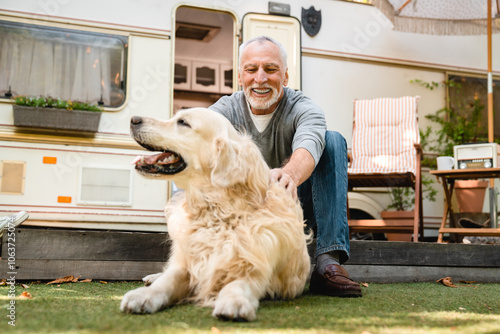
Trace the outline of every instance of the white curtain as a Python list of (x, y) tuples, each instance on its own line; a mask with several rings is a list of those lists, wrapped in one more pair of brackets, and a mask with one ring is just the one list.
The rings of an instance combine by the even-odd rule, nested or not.
[(0, 96), (4, 96), (11, 86), (13, 96), (20, 95), (47, 96), (67, 100), (96, 103), (102, 99), (105, 105), (110, 105), (111, 83), (111, 77), (110, 60), (113, 52), (117, 52), (116, 45), (106, 45), (106, 41), (100, 41), (93, 36), (86, 41), (79, 36), (79, 40), (71, 39), (65, 40), (63, 32), (56, 35), (46, 32), (27, 33), (20, 29), (15, 31), (0, 30)]

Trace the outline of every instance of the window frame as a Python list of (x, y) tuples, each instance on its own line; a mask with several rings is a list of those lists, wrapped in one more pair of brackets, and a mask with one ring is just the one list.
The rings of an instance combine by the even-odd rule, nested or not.
[[(130, 55), (130, 41), (131, 31), (122, 31), (115, 29), (101, 28), (96, 25), (95, 27), (66, 20), (61, 23), (54, 21), (50, 21), (46, 20), (42, 21), (20, 17), (15, 17), (5, 16), (0, 14), (0, 24), (4, 23), (11, 26), (33, 28), (56, 32), (66, 32), (96, 37), (114, 38), (121, 42), (123, 46), (123, 63), (119, 65), (122, 72), (122, 79), (119, 85), (119, 89), (123, 92), (124, 96), (120, 104), (115, 106), (102, 106), (104, 111), (120, 111), (126, 107), (128, 100), (129, 61)], [(14, 96), (8, 97), (2, 95), (0, 98), (0, 104), (14, 104)], [(41, 94), (40, 95), (45, 96), (48, 94)]]
[[(78, 185), (78, 195), (76, 204), (80, 206), (92, 206), (115, 207), (132, 207), (134, 198), (133, 196), (134, 192), (134, 170), (129, 167), (125, 167), (121, 165), (103, 164), (83, 164), (79, 166)], [(83, 197), (87, 186), (104, 187), (109, 187), (109, 185), (91, 184), (84, 183), (84, 170), (90, 170), (92, 169), (96, 170), (117, 171), (124, 171), (128, 172), (128, 201), (115, 201), (107, 200), (87, 199)]]
[[(480, 83), (475, 86), (479, 88), (479, 98), (484, 108), (482, 114), (480, 125), (482, 129), (480, 136), (486, 139), (488, 138), (488, 112), (487, 89), (487, 76), (478, 74), (455, 72), (456, 71), (445, 72), (446, 81), (452, 81), (458, 82), (460, 78), (467, 80), (480, 81)], [(500, 113), (495, 113), (493, 117), (494, 127), (494, 138), (500, 138), (500, 127), (494, 125), (500, 124)], [(500, 78), (493, 75), (493, 94), (500, 97)], [(446, 93), (447, 107), (452, 108), (456, 107), (455, 103), (452, 100), (449, 86), (446, 86)], [(495, 107), (495, 106), (500, 104), (500, 98), (494, 98), (494, 107), (494, 111), (499, 109)], [(463, 99), (466, 101), (473, 101), (475, 96), (468, 95)]]

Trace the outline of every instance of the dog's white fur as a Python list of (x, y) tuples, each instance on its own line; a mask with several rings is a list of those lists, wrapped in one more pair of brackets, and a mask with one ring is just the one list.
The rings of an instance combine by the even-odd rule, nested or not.
[(310, 236), (305, 235), (302, 210), (299, 204), (278, 184), (269, 182), (269, 170), (259, 150), (250, 137), (238, 134), (226, 118), (208, 109), (197, 108), (180, 111), (168, 122), (143, 117), (140, 125), (134, 125), (133, 137), (140, 143), (175, 152), (182, 156), (188, 167), (176, 174), (159, 176), (173, 181), (184, 191), (178, 192), (169, 202), (165, 210), (169, 236), (172, 242), (170, 256), (163, 273), (148, 276), (143, 279), (151, 285), (127, 292), (121, 303), (121, 310), (128, 313), (153, 313), (172, 304), (189, 301), (213, 308), (213, 316), (226, 320), (255, 320), (260, 299), (266, 297), (291, 299), (302, 293), (310, 268), (310, 259), (308, 255), (306, 244)]

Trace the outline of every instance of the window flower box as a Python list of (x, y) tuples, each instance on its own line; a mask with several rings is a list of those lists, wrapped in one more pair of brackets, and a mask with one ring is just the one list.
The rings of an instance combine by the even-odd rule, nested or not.
[[(85, 104), (80, 104), (56, 100), (48, 100), (52, 103), (31, 103), (31, 106), (23, 105), (17, 105), (20, 103), (28, 104), (29, 97), (19, 100), (16, 97), (16, 103), (13, 107), (14, 125), (20, 127), (25, 127), (51, 129), (68, 131), (97, 132), (99, 125), (102, 112), (98, 107)], [(85, 110), (79, 110), (72, 108), (75, 106), (84, 105), (95, 111)]]

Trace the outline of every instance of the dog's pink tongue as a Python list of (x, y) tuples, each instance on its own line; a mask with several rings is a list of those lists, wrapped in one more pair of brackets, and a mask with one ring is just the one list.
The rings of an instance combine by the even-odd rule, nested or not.
[(143, 156), (142, 156), (138, 155), (140, 156), (135, 157), (133, 161), (131, 161), (131, 164), (134, 165), (141, 161), (143, 158)]
[(150, 165), (156, 163), (156, 161), (160, 158), (158, 157), (162, 154), (158, 154), (156, 155), (146, 156), (144, 160), (145, 163)]
[(169, 152), (165, 152), (167, 153), (162, 153), (154, 155), (143, 157), (145, 156), (138, 156), (130, 163), (133, 164), (146, 164), (150, 165), (155, 164), (170, 164), (179, 161), (179, 157), (173, 153)]
[(146, 156), (138, 156), (130, 163), (133, 164), (154, 164), (159, 159), (162, 154), (156, 154), (158, 155)]
[(179, 157), (173, 153), (169, 152), (164, 152), (166, 153), (162, 153), (146, 157), (145, 158), (144, 160), (146, 164), (170, 164), (178, 161)]

